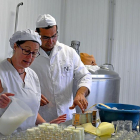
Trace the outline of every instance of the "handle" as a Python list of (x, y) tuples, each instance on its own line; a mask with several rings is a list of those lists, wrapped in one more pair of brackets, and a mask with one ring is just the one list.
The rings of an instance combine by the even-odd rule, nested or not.
[[(100, 105), (101, 105), (109, 109), (110, 109), (112, 108), (102, 103), (97, 103)], [(98, 104), (96, 104), (92, 105), (85, 113), (88, 113), (90, 110), (92, 108)]]
[(101, 105), (109, 109), (112, 109), (108, 106), (104, 104), (100, 103), (99, 103), (99, 105)]

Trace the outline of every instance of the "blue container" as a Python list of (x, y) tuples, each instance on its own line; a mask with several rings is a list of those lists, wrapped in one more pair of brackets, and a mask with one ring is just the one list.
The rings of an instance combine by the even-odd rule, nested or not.
[(109, 109), (99, 104), (96, 105), (96, 107), (99, 111), (99, 114), (101, 122), (110, 122), (120, 120), (131, 120), (132, 122), (132, 129), (135, 130), (136, 130), (136, 128), (138, 124), (139, 120), (140, 106), (133, 105), (127, 104), (111, 103), (107, 103), (104, 105), (106, 105), (112, 108), (115, 107), (119, 110), (117, 110)]

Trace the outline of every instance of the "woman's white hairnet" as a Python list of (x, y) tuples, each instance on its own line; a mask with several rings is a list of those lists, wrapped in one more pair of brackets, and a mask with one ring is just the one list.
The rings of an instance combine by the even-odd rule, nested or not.
[(42, 43), (40, 38), (42, 37), (38, 34), (38, 33), (32, 30), (28, 29), (26, 30), (18, 31), (13, 34), (9, 41), (10, 41), (10, 45), (13, 50), (14, 44), (15, 43), (18, 41), (34, 41), (38, 42), (41, 47)]

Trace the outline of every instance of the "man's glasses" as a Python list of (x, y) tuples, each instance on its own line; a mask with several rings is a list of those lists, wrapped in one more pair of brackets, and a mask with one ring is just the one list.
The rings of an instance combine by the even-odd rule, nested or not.
[(55, 40), (58, 36), (58, 30), (57, 33), (52, 36), (53, 37), (42, 36), (40, 37), (44, 40), (49, 41), (50, 39)]
[(32, 54), (32, 57), (37, 57), (41, 54), (38, 52), (32, 52), (29, 50), (23, 49), (20, 45), (16, 45), (21, 49), (22, 49), (22, 54), (27, 55)]

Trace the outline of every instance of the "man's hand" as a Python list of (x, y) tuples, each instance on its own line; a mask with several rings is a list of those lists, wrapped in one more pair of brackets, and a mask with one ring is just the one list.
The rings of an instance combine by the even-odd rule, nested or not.
[(58, 118), (51, 121), (50, 122), (50, 123), (54, 123), (59, 124), (66, 121), (66, 114), (59, 116)]
[(42, 94), (41, 93), (41, 97), (40, 106), (42, 106), (47, 105), (49, 102), (46, 97)]
[(88, 95), (88, 89), (86, 87), (82, 87), (80, 88), (79, 88), (74, 99), (73, 104), (70, 108), (69, 106), (69, 109), (73, 109), (78, 105), (82, 111), (83, 114), (86, 108), (87, 110), (88, 103), (85, 97), (86, 96)]
[(3, 89), (1, 81), (1, 78), (0, 81), (0, 93), (2, 93), (4, 89)]
[(88, 103), (84, 95), (82, 94), (77, 94), (73, 102), (73, 104), (70, 108), (69, 106), (69, 109), (73, 109), (78, 105), (82, 111), (83, 114), (88, 105)]
[(8, 106), (8, 105), (11, 101), (11, 99), (7, 96), (14, 96), (14, 94), (10, 93), (5, 93), (1, 95), (0, 96), (0, 108), (4, 108)]

